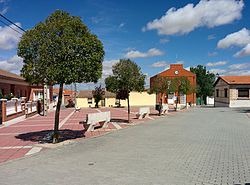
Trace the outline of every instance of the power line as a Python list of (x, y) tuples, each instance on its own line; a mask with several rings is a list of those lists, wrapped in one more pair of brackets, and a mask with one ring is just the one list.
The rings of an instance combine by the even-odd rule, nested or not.
[(27, 32), (25, 30), (10, 20), (6, 17), (0, 13), (0, 16), (15, 26), (24, 32)]
[(7, 26), (16, 32), (22, 35), (22, 33), (12, 27), (3, 21), (1, 19), (0, 22)]

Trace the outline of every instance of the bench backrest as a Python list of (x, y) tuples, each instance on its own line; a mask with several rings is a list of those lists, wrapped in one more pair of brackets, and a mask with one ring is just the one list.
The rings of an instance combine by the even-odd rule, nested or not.
[(169, 109), (168, 104), (163, 104), (162, 107), (163, 112), (164, 111)]
[(140, 109), (139, 107), (139, 112), (137, 113), (142, 114), (149, 114), (150, 112), (150, 108), (148, 107), (141, 107)]
[(106, 112), (93, 113), (87, 114), (86, 118), (87, 122), (87, 124), (95, 123), (104, 121), (109, 122), (110, 122), (111, 117), (110, 115), (110, 111)]

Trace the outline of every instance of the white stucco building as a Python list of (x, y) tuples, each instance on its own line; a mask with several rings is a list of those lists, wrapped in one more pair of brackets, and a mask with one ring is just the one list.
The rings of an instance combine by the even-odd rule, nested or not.
[(223, 106), (224, 107), (250, 107), (250, 76), (222, 76), (218, 78), (214, 84), (214, 98), (215, 96), (214, 102), (214, 106), (217, 107)]

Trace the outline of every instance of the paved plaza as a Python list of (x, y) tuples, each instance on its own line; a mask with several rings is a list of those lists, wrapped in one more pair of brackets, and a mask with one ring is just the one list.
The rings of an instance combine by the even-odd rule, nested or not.
[[(59, 125), (62, 138), (60, 139), (61, 141), (82, 139), (87, 138), (93, 137), (105, 134), (118, 129), (126, 127), (131, 125), (158, 118), (157, 113), (152, 106), (151, 109), (152, 114), (148, 118), (141, 120), (136, 119), (135, 115), (139, 108), (137, 107), (131, 107), (131, 114), (132, 124), (127, 124), (127, 113), (126, 108), (101, 108), (97, 109), (93, 108), (82, 108), (79, 112), (75, 112), (74, 109), (65, 109), (61, 110), (60, 117), (60, 123)], [(0, 163), (15, 159), (36, 153), (48, 148), (58, 146), (56, 145), (47, 145), (48, 140), (47, 140), (52, 132), (54, 124), (54, 111), (52, 111), (46, 117), (38, 115), (32, 117), (11, 125), (0, 125)], [(109, 123), (108, 128), (102, 129), (97, 129), (93, 132), (83, 132), (83, 125), (78, 123), (85, 120), (88, 113), (104, 112), (106, 111), (111, 111), (111, 123)]]
[(52, 150), (45, 150), (32, 156), (0, 164), (0, 173), (1, 185), (14, 185), (19, 184), (32, 185), (57, 184), (66, 185), (70, 184), (103, 185), (112, 185), (117, 184), (128, 185), (132, 184), (137, 185), (199, 185), (224, 185), (245, 184), (250, 183), (250, 119), (244, 110), (240, 110), (225, 108), (194, 108), (187, 111), (153, 120), (131, 127), (106, 134), (104, 136), (86, 139), (81, 139), (74, 143), (56, 148)]

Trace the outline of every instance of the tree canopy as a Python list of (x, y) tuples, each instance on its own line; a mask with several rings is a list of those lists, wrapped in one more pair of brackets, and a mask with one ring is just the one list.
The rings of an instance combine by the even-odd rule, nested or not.
[(121, 59), (118, 63), (114, 65), (112, 69), (113, 75), (108, 77), (105, 79), (106, 89), (111, 92), (118, 94), (123, 94), (124, 98), (127, 98), (128, 104), (128, 121), (130, 120), (129, 113), (130, 115), (129, 97), (129, 93), (132, 91), (142, 92), (144, 89), (145, 79), (145, 75), (143, 75), (139, 66), (134, 62), (129, 59)]
[(53, 13), (43, 22), (39, 23), (33, 28), (24, 33), (18, 45), (18, 51), (17, 49), (18, 56), (22, 57), (24, 64), (20, 74), (28, 81), (33, 84), (41, 84), (46, 83), (50, 85), (56, 84), (60, 84), (59, 95), (55, 117), (55, 121), (53, 142), (57, 142), (58, 136), (59, 117), (62, 98), (63, 84), (79, 83), (86, 82), (96, 82), (101, 77), (102, 71), (102, 63), (104, 56), (104, 52), (102, 43), (95, 35), (91, 34), (86, 25), (85, 26), (80, 18), (81, 17), (71, 16), (68, 12), (58, 10)]
[(201, 65), (196, 66), (198, 67), (192, 67), (191, 66), (190, 71), (196, 74), (197, 86), (197, 91), (196, 89), (197, 97), (200, 97), (205, 100), (206, 97), (208, 96), (212, 96), (213, 94), (213, 86), (216, 77), (214, 73), (209, 73), (211, 72), (207, 71), (206, 67)]
[(105, 89), (101, 87), (101, 85), (94, 88), (96, 89), (92, 91), (93, 96), (95, 103), (95, 107), (98, 108), (99, 107), (98, 103), (104, 98), (105, 93)]
[(71, 16), (68, 12), (58, 10), (53, 13), (43, 22), (39, 23), (33, 28), (24, 33), (19, 43), (17, 52), (19, 56), (23, 58), (24, 65), (21, 71), (22, 76), (32, 83), (42, 83), (47, 82), (50, 84), (70, 84), (76, 82), (80, 83), (85, 82), (96, 82), (101, 76), (104, 53), (103, 46), (100, 40), (95, 35), (91, 34), (87, 27), (81, 21), (80, 17)]

